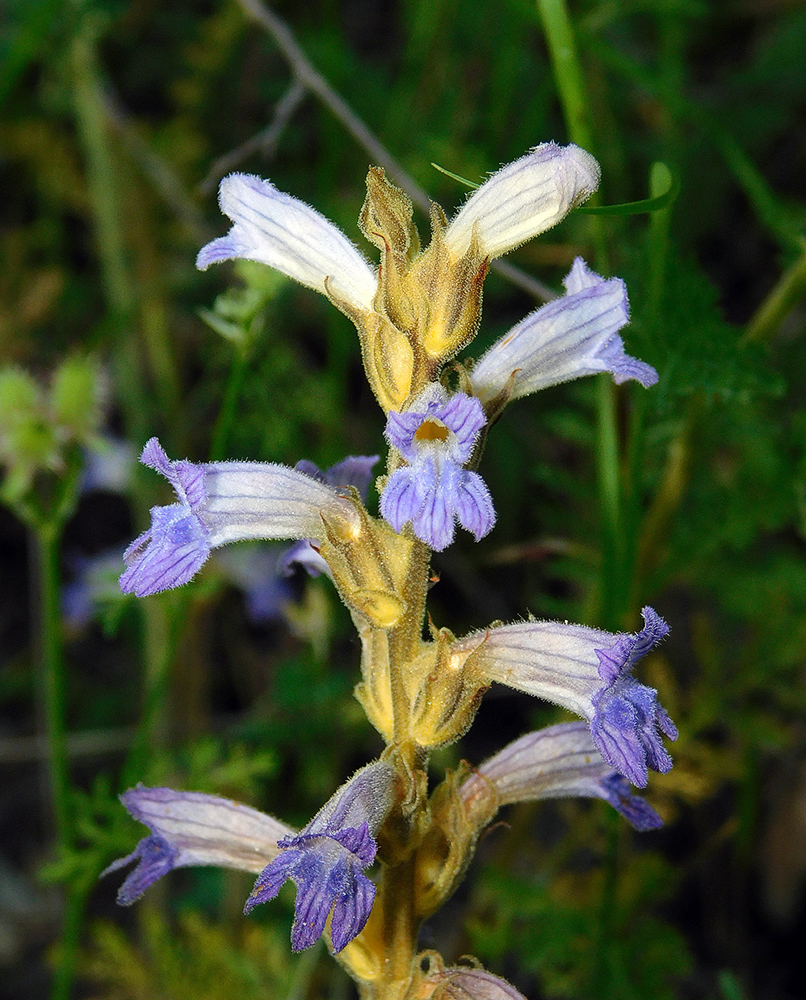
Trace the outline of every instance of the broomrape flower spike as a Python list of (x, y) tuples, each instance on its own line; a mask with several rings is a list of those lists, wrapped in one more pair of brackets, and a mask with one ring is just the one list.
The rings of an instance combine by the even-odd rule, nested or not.
[[(108, 872), (132, 864), (118, 899), (128, 905), (164, 874), (180, 866), (213, 864), (249, 870), (258, 876), (244, 912), (274, 898), (288, 879), (297, 886), (291, 942), (297, 952), (325, 935), (364, 999), (416, 997), (426, 1000), (524, 1000), (512, 986), (480, 968), (446, 967), (436, 952), (418, 952), (419, 925), (448, 899), (465, 872), (481, 834), (503, 804), (582, 795), (606, 800), (640, 831), (660, 826), (660, 816), (628, 785), (646, 786), (649, 770), (667, 771), (673, 764), (662, 740), (678, 733), (653, 690), (634, 678), (634, 668), (669, 632), (664, 620), (647, 607), (641, 632), (614, 634), (580, 625), (534, 620), (485, 628), (460, 639), (428, 619), (426, 607), (431, 555), (452, 543), (457, 522), (479, 540), (493, 528), (496, 516), (489, 490), (475, 470), (485, 433), (509, 401), (554, 384), (603, 371), (650, 386), (658, 380), (656, 370), (626, 353), (620, 334), (630, 313), (622, 281), (598, 276), (578, 257), (565, 281), (566, 295), (532, 312), (473, 364), (458, 365), (460, 391), (448, 392), (441, 381), (445, 365), (473, 340), (480, 322), (482, 286), (490, 261), (554, 225), (598, 187), (600, 167), (579, 147), (544, 143), (494, 174), (469, 197), (451, 221), (433, 204), (430, 243), (422, 249), (411, 202), (378, 168), (370, 168), (358, 227), (380, 255), (377, 268), (321, 214), (259, 178), (235, 173), (221, 183), (220, 205), (233, 227), (199, 251), (198, 267), (238, 257), (263, 262), (325, 296), (356, 325), (367, 379), (387, 417), (388, 475), (380, 480), (380, 519), (363, 507), (377, 455), (353, 457), (324, 472), (308, 461), (295, 467), (245, 462), (196, 463), (170, 460), (155, 437), (146, 444), (141, 460), (171, 482), (177, 500), (151, 510), (151, 525), (126, 551), (121, 587), (141, 597), (188, 582), (217, 547), (242, 539), (295, 540), (282, 556), (271, 549), (241, 578), (249, 588), (298, 566), (330, 576), (351, 614), (361, 641), (361, 681), (355, 695), (388, 747), (380, 759), (358, 771), (299, 832), (255, 810), (211, 795), (138, 787), (123, 794), (125, 806), (150, 832)], [(459, 738), (472, 723), (481, 699), (493, 680), (564, 706), (583, 719), (527, 733), (472, 770), (464, 765), (429, 793), (429, 752)], [(264, 607), (282, 599), (282, 588), (264, 588)], [(365, 872), (377, 860), (381, 877), (372, 882)]]
[(328, 916), (332, 910), (331, 937), (334, 952), (339, 952), (361, 931), (368, 919), (375, 896), (375, 885), (362, 873), (375, 859), (377, 847), (374, 837), (392, 806), (395, 771), (386, 761), (377, 761), (362, 769), (340, 788), (324, 807), (299, 834), (278, 841), (281, 853), (260, 875), (245, 907), (246, 914), (256, 906), (275, 898), (285, 881), (291, 878), (297, 886), (294, 922), (291, 933), (292, 947), (296, 952), (309, 947), (321, 936)]
[(478, 540), (490, 531), (495, 521), (495, 513), (488, 489), (478, 474), (462, 468), (470, 459), (478, 436), (487, 421), (478, 400), (460, 393), (451, 396), (437, 383), (428, 388), (404, 413), (389, 412), (385, 434), (388, 441), (409, 464), (392, 472), (381, 498), (380, 509), (383, 516), (398, 533), (409, 521), (416, 536), (438, 552), (453, 542), (456, 520)]

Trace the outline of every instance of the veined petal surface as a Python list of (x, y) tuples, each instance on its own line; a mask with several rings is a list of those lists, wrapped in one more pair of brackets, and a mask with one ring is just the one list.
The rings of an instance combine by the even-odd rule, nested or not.
[(558, 223), (575, 207), (587, 199), (597, 189), (600, 178), (600, 168), (594, 157), (576, 145), (562, 146), (549, 142), (537, 146), (528, 154), (502, 168), (470, 195), (445, 232), (445, 242), (454, 254), (461, 257), (468, 249), (475, 229), (484, 254), (492, 258), (500, 256)]
[(234, 223), (228, 234), (212, 241), (202, 248), (197, 257), (197, 267), (203, 270), (213, 263), (236, 258), (243, 258), (267, 264), (304, 285), (326, 294), (325, 278), (331, 282), (336, 293), (358, 309), (369, 309), (376, 290), (376, 273), (360, 252), (336, 226), (314, 209), (297, 199), (280, 191), (271, 183), (256, 176), (236, 173), (221, 180), (219, 199), (221, 209)]
[(474, 392), (485, 403), (507, 387), (513, 400), (549, 386), (600, 372), (610, 372), (617, 384), (633, 378), (647, 388), (657, 381), (657, 372), (649, 365), (626, 354), (619, 331), (629, 320), (628, 301), (624, 283), (618, 278), (604, 279), (590, 270), (581, 258), (577, 258), (565, 282), (567, 293), (532, 312), (491, 347), (471, 370), (470, 377)]
[(101, 874), (108, 874), (137, 860), (137, 866), (127, 877), (119, 891), (118, 902), (125, 906), (135, 902), (150, 885), (173, 868), (187, 866), (220, 866), (258, 873), (280, 853), (277, 841), (294, 833), (293, 828), (251, 807), (221, 797), (202, 793), (177, 791), (167, 788), (151, 788), (140, 785), (122, 794), (121, 800), (132, 816), (151, 830), (150, 836), (142, 839), (131, 854), (114, 862)]

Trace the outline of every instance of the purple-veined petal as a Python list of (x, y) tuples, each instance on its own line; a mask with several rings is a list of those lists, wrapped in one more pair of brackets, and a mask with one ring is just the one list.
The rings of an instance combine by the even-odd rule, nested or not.
[(588, 725), (582, 721), (552, 726), (530, 733), (510, 744), (493, 757), (481, 764), (460, 788), (459, 793), (471, 817), (478, 806), (483, 811), (490, 788), (494, 790), (498, 805), (543, 799), (575, 796), (603, 798), (620, 812), (639, 830), (654, 829), (661, 825), (660, 817), (645, 801), (631, 792), (628, 784), (601, 755), (595, 745)]
[(151, 830), (150, 836), (142, 839), (131, 854), (114, 862), (101, 874), (107, 874), (137, 860), (137, 866), (127, 877), (117, 895), (121, 905), (130, 905), (154, 882), (173, 868), (187, 866), (216, 866), (259, 872), (280, 853), (277, 840), (293, 835), (293, 830), (285, 824), (248, 806), (220, 797), (203, 793), (175, 791), (171, 789), (138, 786), (122, 794), (121, 800), (132, 816)]
[(433, 456), (426, 455), (412, 466), (415, 483), (415, 508), (411, 516), (412, 528), (416, 536), (436, 551), (442, 551), (453, 541), (455, 530), (454, 490), (451, 485), (455, 477), (452, 473), (462, 473), (461, 469), (455, 466), (448, 459), (438, 465)]
[(400, 532), (405, 524), (415, 516), (418, 510), (419, 502), (417, 496), (417, 478), (413, 467), (404, 467), (397, 470), (390, 478), (380, 500), (380, 512), (382, 516), (392, 527), (395, 531)]
[(627, 355), (618, 332), (629, 320), (626, 289), (620, 278), (604, 279), (589, 270), (581, 258), (577, 258), (566, 280), (567, 293), (532, 312), (489, 349), (472, 369), (470, 377), (474, 390), (484, 403), (509, 385), (512, 399), (524, 396), (551, 385), (602, 372), (610, 372), (617, 384), (633, 378), (647, 388), (657, 382), (657, 372), (649, 365)]
[(153, 507), (151, 511), (152, 525), (127, 548), (123, 555), (127, 568), (120, 578), (121, 591), (142, 597), (183, 585), (191, 580), (207, 560), (211, 550), (208, 532), (199, 517), (185, 505), (174, 504), (164, 507)]
[(477, 541), (489, 533), (495, 523), (496, 515), (491, 496), (487, 487), (480, 475), (474, 472), (463, 470), (455, 489), (454, 500), (454, 510), (461, 526), (472, 533)]
[(590, 196), (599, 184), (600, 170), (596, 160), (588, 153), (574, 144), (563, 147), (551, 142), (539, 145), (528, 154), (502, 168), (470, 195), (445, 232), (445, 241), (455, 255), (460, 256), (468, 250), (474, 229), (477, 234), (484, 254), (494, 258), (506, 253), (527, 240), (549, 229)]
[[(344, 894), (337, 899), (333, 909), (331, 928), (331, 939), (334, 952), (339, 953), (365, 925), (370, 915), (376, 892), (376, 888), (373, 882), (362, 874), (356, 874), (352, 891)], [(355, 927), (359, 930), (354, 932)]]
[(647, 783), (647, 768), (666, 772), (671, 766), (671, 759), (661, 742), (659, 732), (674, 740), (678, 731), (657, 700), (657, 691), (638, 682), (632, 675), (633, 666), (668, 633), (668, 625), (650, 608), (644, 608), (645, 627), (637, 634), (617, 634), (566, 623), (532, 621), (495, 627), (457, 641), (451, 655), (465, 660), (484, 677), (566, 707), (589, 721), (594, 744), (607, 762), (641, 788)]
[(228, 234), (207, 244), (198, 254), (196, 266), (203, 270), (213, 263), (236, 258), (243, 258), (264, 263), (305, 285), (326, 294), (325, 279), (330, 281), (335, 292), (358, 309), (369, 309), (376, 290), (376, 274), (363, 256), (339, 229), (318, 212), (297, 199), (280, 191), (269, 182), (252, 175), (232, 174), (221, 180), (219, 199), (221, 209), (234, 223)]

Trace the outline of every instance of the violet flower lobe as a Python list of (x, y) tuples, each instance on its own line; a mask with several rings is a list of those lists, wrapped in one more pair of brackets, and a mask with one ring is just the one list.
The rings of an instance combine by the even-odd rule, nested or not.
[(377, 845), (374, 838), (392, 806), (395, 771), (386, 761), (379, 760), (363, 768), (341, 787), (312, 820), (297, 834), (278, 841), (282, 853), (261, 872), (245, 907), (245, 912), (276, 897), (285, 881), (291, 879), (297, 886), (294, 921), (291, 936), (293, 951), (300, 951), (313, 945), (323, 933), (328, 916), (332, 912), (330, 937), (334, 952), (339, 952), (362, 930), (370, 914), (375, 895), (375, 885), (362, 873), (375, 859)]
[(199, 571), (213, 548), (236, 540), (325, 538), (324, 518), (349, 537), (360, 531), (360, 517), (348, 497), (297, 470), (271, 463), (237, 462), (196, 463), (170, 460), (156, 438), (152, 438), (143, 449), (141, 461), (167, 478), (177, 494), (177, 503), (151, 508), (152, 525), (135, 540), (123, 554), (127, 567), (120, 579), (121, 589), (141, 597), (185, 584)]
[(649, 768), (665, 773), (672, 767), (672, 759), (661, 743), (660, 734), (676, 740), (677, 729), (657, 699), (657, 691), (637, 681), (632, 673), (635, 664), (667, 635), (668, 627), (652, 608), (643, 608), (645, 626), (638, 634), (615, 634), (568, 623), (531, 621), (494, 627), (458, 641), (451, 652), (488, 681), (496, 681), (570, 709), (588, 721), (595, 746), (609, 764), (640, 788), (646, 786)]
[(470, 460), (477, 439), (486, 422), (482, 407), (477, 399), (460, 393), (449, 396), (439, 383), (433, 383), (402, 414), (390, 410), (385, 433), (388, 441), (408, 463), (392, 473), (381, 496), (380, 509), (382, 515), (397, 532), (409, 521), (416, 536), (439, 552), (453, 541), (456, 520), (478, 540), (490, 531), (495, 521), (495, 513), (488, 489), (478, 474), (462, 467)]

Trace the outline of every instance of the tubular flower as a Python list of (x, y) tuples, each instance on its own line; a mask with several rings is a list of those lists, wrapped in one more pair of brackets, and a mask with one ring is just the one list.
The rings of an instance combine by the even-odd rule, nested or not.
[(120, 905), (130, 905), (140, 898), (147, 888), (174, 868), (188, 866), (217, 866), (257, 872), (280, 853), (277, 840), (294, 833), (291, 828), (277, 820), (252, 808), (217, 796), (193, 792), (181, 792), (166, 788), (150, 788), (140, 785), (123, 793), (121, 800), (132, 816), (150, 829), (151, 834), (139, 842), (132, 853), (114, 862), (101, 874), (105, 875), (137, 860), (137, 866), (126, 878), (117, 895)]
[(197, 573), (215, 547), (239, 540), (252, 539), (324, 538), (324, 518), (332, 521), (344, 533), (353, 534), (360, 530), (358, 514), (350, 500), (336, 490), (298, 471), (278, 464), (227, 462), (196, 464), (186, 460), (170, 461), (156, 438), (152, 438), (143, 449), (141, 461), (161, 474), (170, 482), (177, 494), (177, 503), (151, 508), (151, 527), (139, 536), (123, 554), (127, 567), (120, 579), (121, 589), (141, 597), (185, 584)]
[(458, 393), (450, 397), (438, 383), (428, 388), (404, 413), (389, 412), (385, 435), (390, 444), (409, 463), (393, 472), (381, 496), (380, 509), (382, 515), (397, 532), (409, 521), (416, 536), (439, 552), (453, 541), (456, 520), (478, 540), (490, 531), (495, 521), (495, 513), (488, 489), (478, 474), (462, 467), (470, 460), (477, 439), (486, 422), (482, 407), (477, 399)]
[(327, 281), (340, 296), (357, 308), (369, 308), (375, 290), (376, 278), (374, 270), (359, 251), (339, 229), (315, 210), (297, 199), (280, 191), (270, 182), (251, 175), (235, 173), (222, 179), (219, 191), (220, 210), (235, 223), (228, 234), (205, 245), (198, 254), (196, 264), (203, 271), (212, 264), (231, 259), (242, 258), (266, 264), (299, 282), (325, 295)]
[(587, 719), (595, 746), (609, 764), (640, 788), (646, 786), (649, 768), (665, 773), (672, 767), (672, 759), (661, 743), (660, 733), (673, 740), (678, 736), (676, 727), (657, 700), (657, 691), (637, 681), (631, 673), (636, 663), (668, 634), (668, 626), (650, 607), (642, 609), (646, 627), (636, 634), (617, 634), (566, 623), (532, 621), (495, 627), (467, 637), (454, 645), (453, 655), (463, 658), (483, 677), (559, 704)]
[(576, 145), (561, 146), (550, 142), (539, 145), (524, 156), (500, 169), (470, 195), (445, 232), (445, 241), (455, 255), (465, 253), (475, 234), (484, 255), (493, 258), (500, 256), (556, 225), (574, 208), (586, 200), (599, 187), (600, 169), (594, 157)]
[(372, 167), (367, 178), (367, 194), (359, 224), (366, 238), (380, 250), (381, 260), (377, 272), (341, 231), (315, 210), (276, 189), (271, 183), (250, 175), (234, 174), (222, 179), (219, 199), (222, 210), (234, 223), (228, 234), (204, 246), (196, 259), (199, 269), (227, 259), (242, 258), (263, 262), (327, 296), (356, 325), (370, 384), (384, 410), (402, 410), (438, 373), (439, 368), (474, 337), (479, 321), (483, 281), (490, 261), (553, 226), (597, 188), (601, 171), (592, 156), (578, 147), (544, 143), (494, 174), (471, 195), (450, 224), (437, 205), (431, 212), (432, 240), (422, 252), (409, 198), (387, 180), (383, 171)]
[(328, 915), (332, 912), (330, 936), (334, 952), (339, 952), (361, 931), (370, 915), (375, 895), (375, 885), (362, 873), (374, 860), (378, 848), (374, 838), (392, 806), (395, 771), (386, 761), (376, 761), (360, 770), (340, 788), (316, 816), (297, 835), (285, 837), (277, 843), (282, 852), (261, 873), (245, 906), (245, 912), (276, 897), (286, 880), (291, 879), (297, 886), (294, 923), (291, 934), (292, 947), (296, 952), (311, 947), (322, 934)]
[(624, 816), (637, 829), (643, 831), (659, 827), (663, 823), (655, 810), (639, 796), (632, 793), (627, 782), (598, 752), (586, 722), (573, 722), (550, 726), (523, 736), (480, 765), (460, 788), (459, 794), (471, 815), (477, 803), (482, 807), (490, 789), (494, 790), (498, 806), (541, 799), (575, 796), (596, 797), (605, 800)]
[(470, 379), (474, 391), (485, 404), (506, 389), (508, 400), (525, 396), (545, 387), (600, 372), (610, 371), (617, 384), (633, 378), (647, 388), (657, 382), (657, 372), (649, 365), (627, 355), (618, 332), (629, 320), (627, 293), (623, 282), (618, 278), (604, 279), (590, 270), (581, 258), (577, 258), (565, 281), (566, 294), (535, 310), (492, 346), (471, 370)]

